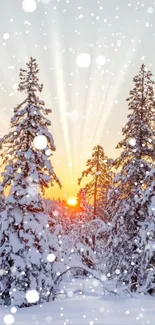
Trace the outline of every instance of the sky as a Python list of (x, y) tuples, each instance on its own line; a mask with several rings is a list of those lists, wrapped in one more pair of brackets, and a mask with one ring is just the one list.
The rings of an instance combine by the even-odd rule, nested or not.
[(77, 181), (85, 167), (87, 159), (90, 157), (93, 147), (98, 144), (102, 145), (107, 156), (113, 158), (117, 157), (119, 153), (115, 148), (117, 144), (121, 139), (121, 130), (127, 119), (128, 110), (126, 100), (133, 85), (132, 79), (138, 72), (142, 63), (155, 74), (154, 56), (155, 50), (155, 1), (151, 0), (99, 0), (23, 0), (0, 0), (0, 7), (1, 16), (0, 25), (0, 137), (8, 132), (10, 119), (13, 113), (13, 109), (25, 97), (16, 91), (19, 80), (19, 68), (25, 68), (25, 64), (31, 56), (37, 59), (40, 70), (40, 82), (44, 84), (44, 88), (40, 97), (45, 101), (47, 107), (53, 109), (50, 118), (52, 123), (50, 130), (55, 140), (56, 150), (53, 155), (52, 162), (56, 173), (62, 183), (62, 191), (56, 186), (49, 188), (46, 194), (48, 198), (58, 198), (65, 199), (76, 194), (79, 189)]

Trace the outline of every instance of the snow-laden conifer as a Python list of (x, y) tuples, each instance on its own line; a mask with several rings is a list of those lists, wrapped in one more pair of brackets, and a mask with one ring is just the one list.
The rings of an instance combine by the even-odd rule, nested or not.
[(84, 177), (89, 177), (89, 181), (88, 182), (85, 186), (84, 188), (87, 201), (87, 203), (93, 203), (94, 211), (94, 217), (97, 216), (104, 218), (104, 210), (106, 202), (108, 189), (111, 181), (111, 160), (107, 158), (102, 147), (100, 145), (96, 145), (93, 150), (92, 157), (88, 159), (86, 164), (87, 168), (86, 170), (82, 172), (82, 176), (78, 179), (79, 186)]
[(53, 284), (52, 279), (52, 264), (48, 261), (47, 257), (49, 253), (49, 246), (46, 226), (48, 222), (47, 218), (43, 210), (43, 204), (41, 195), (47, 187), (55, 182), (60, 186), (60, 182), (54, 172), (50, 157), (55, 149), (53, 138), (48, 128), (51, 126), (51, 121), (46, 117), (52, 110), (45, 108), (44, 102), (38, 98), (38, 93), (42, 91), (43, 86), (39, 84), (38, 76), (39, 70), (35, 59), (31, 58), (25, 70), (20, 69), (20, 81), (18, 91), (26, 95), (24, 101), (14, 109), (14, 113), (11, 119), (10, 132), (1, 139), (1, 144), (3, 151), (2, 156), (2, 160), (4, 168), (0, 190), (2, 196), (5, 189), (10, 187), (9, 194), (6, 200), (6, 208), (1, 216), (1, 235), (0, 256), (2, 256), (0, 268), (4, 271), (1, 277), (1, 281), (3, 289), (2, 295), (6, 304), (29, 305), (30, 301), (25, 300), (27, 291), (36, 290), (39, 296), (38, 301), (43, 301), (47, 299), (49, 290)]
[(115, 162), (115, 166), (117, 169), (117, 174), (113, 182), (113, 187), (109, 194), (108, 205), (109, 217), (111, 220), (111, 229), (107, 246), (107, 267), (113, 277), (117, 278), (117, 283), (126, 284), (131, 290), (135, 290), (142, 285), (144, 278), (140, 281), (140, 276), (141, 272), (140, 267), (141, 266), (139, 257), (143, 255), (144, 265), (151, 263), (146, 261), (146, 256), (144, 247), (147, 243), (147, 237), (145, 238), (146, 242), (141, 248), (142, 238), (141, 239), (142, 229), (146, 228), (145, 223), (149, 227), (154, 218), (153, 214), (149, 212), (151, 204), (154, 194), (152, 184), (154, 172), (154, 167), (153, 163), (155, 156), (155, 126), (154, 122), (155, 110), (154, 85), (151, 72), (142, 64), (139, 74), (133, 79), (134, 83), (134, 88), (130, 93), (130, 97), (127, 99), (129, 111), (130, 111), (126, 125), (122, 128), (123, 140), (118, 144), (117, 148), (121, 149), (121, 153), (119, 157)]

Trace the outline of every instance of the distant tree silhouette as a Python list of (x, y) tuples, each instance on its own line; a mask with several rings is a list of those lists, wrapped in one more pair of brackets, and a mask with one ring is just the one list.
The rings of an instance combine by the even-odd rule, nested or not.
[(98, 216), (103, 217), (104, 210), (106, 203), (107, 198), (107, 194), (111, 181), (111, 172), (112, 160), (108, 159), (104, 152), (103, 148), (99, 145), (98, 145), (93, 148), (92, 158), (88, 159), (86, 164), (87, 168), (86, 170), (82, 172), (82, 176), (78, 180), (78, 184), (80, 185), (82, 181), (85, 177), (89, 177), (90, 181), (88, 182), (84, 188), (87, 201), (88, 202), (93, 202), (94, 212), (94, 217)]

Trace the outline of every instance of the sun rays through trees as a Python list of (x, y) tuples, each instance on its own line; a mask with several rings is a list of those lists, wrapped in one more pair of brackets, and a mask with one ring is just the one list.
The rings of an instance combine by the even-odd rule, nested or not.
[[(54, 170), (52, 163), (52, 155), (56, 149), (52, 135), (49, 129), (51, 125), (50, 109), (46, 108), (44, 102), (38, 97), (44, 89), (38, 78), (39, 69), (35, 59), (30, 58), (25, 69), (20, 69), (20, 79), (18, 90), (25, 97), (22, 103), (15, 107), (10, 123), (10, 131), (0, 139), (1, 155), (1, 161), (4, 169), (1, 174), (0, 197), (0, 301), (3, 305), (24, 307), (55, 300), (59, 291), (59, 287), (65, 276), (71, 279), (78, 277), (82, 278), (93, 277), (100, 283), (106, 292), (114, 294), (119, 290), (130, 294), (134, 292), (155, 295), (155, 150), (155, 108), (154, 83), (152, 73), (142, 64), (139, 73), (133, 80), (134, 85), (127, 100), (129, 112), (126, 123), (122, 130), (122, 139), (116, 147), (121, 150), (118, 158), (112, 159), (107, 157), (102, 146), (98, 144), (92, 149), (92, 154), (86, 162), (86, 167), (78, 181), (81, 188), (77, 194), (77, 198), (71, 197), (66, 201), (46, 199), (43, 196), (47, 187), (57, 185), (61, 188), (61, 183)], [(81, 184), (84, 180), (88, 180), (82, 188)], [(7, 188), (9, 193), (5, 195)]]

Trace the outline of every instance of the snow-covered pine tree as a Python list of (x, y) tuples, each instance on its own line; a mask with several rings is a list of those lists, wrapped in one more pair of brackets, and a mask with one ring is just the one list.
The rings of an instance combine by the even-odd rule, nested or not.
[(82, 172), (82, 176), (78, 180), (78, 184), (80, 185), (83, 178), (88, 176), (90, 177), (90, 181), (88, 182), (84, 188), (86, 195), (87, 203), (92, 202), (93, 202), (94, 212), (94, 217), (99, 217), (104, 218), (104, 210), (106, 202), (108, 189), (110, 185), (111, 181), (111, 160), (107, 158), (102, 147), (98, 145), (93, 148), (92, 158), (88, 159), (86, 164), (87, 168), (86, 170)]
[(83, 189), (81, 188), (78, 193), (77, 196), (77, 203), (81, 211), (84, 211), (87, 205), (86, 200), (86, 196), (85, 189)]
[(84, 222), (85, 222), (89, 220), (92, 220), (94, 216), (93, 214), (94, 212), (92, 206), (89, 204), (87, 204), (86, 193), (86, 192), (85, 188), (81, 188), (77, 194), (77, 201), (78, 211), (77, 215), (79, 216), (76, 218)]
[[(44, 213), (41, 192), (44, 193), (44, 189), (55, 182), (60, 186), (60, 183), (53, 170), (50, 157), (55, 149), (53, 138), (48, 129), (52, 122), (45, 117), (52, 111), (46, 108), (44, 102), (39, 99), (37, 93), (42, 91), (43, 86), (39, 84), (38, 76), (39, 70), (35, 59), (30, 58), (26, 70), (20, 69), (20, 81), (18, 90), (26, 94), (25, 100), (14, 109), (14, 114), (11, 120), (11, 131), (0, 140), (3, 149), (2, 158), (5, 168), (2, 174), (1, 193), (8, 187), (10, 187), (10, 191), (6, 200), (7, 224), (6, 219), (2, 216), (1, 234), (2, 238), (0, 249), (0, 256), (4, 256), (1, 261), (0, 269), (4, 270), (1, 281), (4, 289), (2, 297), (7, 297), (6, 304), (11, 303), (21, 305), (29, 305), (31, 301), (26, 301), (25, 294), (28, 290), (34, 289), (39, 293), (39, 297), (38, 301), (46, 301), (48, 289), (52, 286), (51, 269), (51, 263), (47, 260), (48, 252), (48, 244), (46, 236), (46, 226), (48, 222)], [(7, 299), (10, 294), (11, 300)]]
[(56, 181), (60, 186), (60, 183), (53, 170), (50, 157), (55, 149), (53, 138), (51, 134), (48, 130), (48, 127), (51, 126), (51, 121), (45, 117), (52, 111), (46, 108), (44, 102), (39, 99), (36, 92), (41, 92), (44, 86), (39, 84), (38, 76), (39, 70), (35, 59), (31, 58), (27, 66), (27, 70), (20, 69), (20, 78), (19, 91), (26, 93), (26, 99), (14, 109), (14, 114), (11, 120), (11, 130), (8, 135), (4, 136), (1, 140), (1, 144), (7, 147), (2, 156), (4, 166), (5, 163), (5, 170), (2, 174), (3, 179), (2, 183), (2, 187), (11, 186), (10, 194), (15, 201), (18, 202), (18, 206), (29, 211), (32, 209), (38, 211), (42, 210), (42, 202), (38, 188), (43, 192), (46, 187), (48, 187), (49, 183), (53, 186), (53, 182)]
[(154, 294), (155, 296), (155, 168), (152, 168), (149, 173), (146, 173), (146, 182), (151, 185), (145, 188), (141, 196), (140, 203), (143, 207), (143, 212), (145, 216), (145, 220), (139, 223), (140, 229), (138, 234), (137, 243), (139, 254), (139, 259), (138, 263), (139, 267), (138, 277), (137, 281), (139, 285), (137, 290), (140, 292)]
[[(130, 290), (136, 290), (143, 282), (139, 280), (141, 276), (141, 272), (140, 267), (145, 267), (146, 263), (142, 266), (140, 262), (140, 258), (146, 252), (143, 245), (143, 253), (140, 248), (142, 248), (140, 235), (145, 223), (149, 223), (150, 198), (146, 193), (152, 188), (153, 172), (154, 168), (153, 163), (155, 156), (155, 128), (154, 121), (155, 111), (154, 82), (152, 79), (152, 73), (146, 69), (145, 65), (141, 65), (139, 75), (134, 78), (134, 88), (130, 93), (130, 97), (127, 99), (128, 103), (128, 107), (131, 112), (128, 116), (128, 121), (122, 130), (123, 136), (123, 140), (118, 144), (117, 148), (123, 149), (120, 155), (115, 161), (115, 165), (118, 171), (113, 182), (113, 188), (109, 194), (108, 203), (109, 217), (111, 221), (111, 229), (106, 249), (107, 255), (107, 272), (110, 272), (111, 276), (116, 278), (118, 284), (126, 284)], [(152, 223), (154, 218), (152, 214), (152, 219)], [(145, 175), (151, 175), (148, 177)]]

